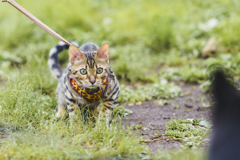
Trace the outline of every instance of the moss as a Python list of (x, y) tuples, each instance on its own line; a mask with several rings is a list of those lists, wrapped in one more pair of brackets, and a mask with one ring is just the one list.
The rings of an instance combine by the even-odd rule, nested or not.
[[(209, 127), (211, 127), (211, 125), (209, 122), (205, 121), (201, 121), (197, 119), (189, 119), (185, 120), (179, 119), (171, 119), (166, 126), (166, 127), (165, 135), (172, 137), (174, 140), (178, 140), (182, 142), (184, 142), (184, 147), (188, 147), (192, 148), (192, 147), (196, 148), (196, 147), (200, 146), (201, 142), (206, 135), (207, 135), (209, 131)], [(205, 123), (208, 125), (198, 125), (202, 123), (205, 124)]]

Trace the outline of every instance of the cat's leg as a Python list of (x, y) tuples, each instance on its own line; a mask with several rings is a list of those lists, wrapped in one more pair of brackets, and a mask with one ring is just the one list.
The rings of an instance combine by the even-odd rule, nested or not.
[(111, 68), (109, 68), (109, 75), (111, 75), (111, 77), (108, 86), (109, 87), (106, 94), (105, 95), (103, 99), (103, 105), (100, 111), (99, 116), (99, 121), (102, 120), (104, 120), (109, 124), (112, 117), (111, 118), (113, 108), (118, 98), (120, 90), (119, 84)]
[(64, 117), (65, 118), (67, 109), (65, 96), (63, 88), (64, 83), (63, 85), (60, 81), (60, 83), (58, 83), (57, 90), (56, 90), (58, 106), (58, 110), (56, 114), (56, 117), (59, 119)]
[(80, 110), (78, 106), (77, 102), (73, 97), (71, 93), (67, 92), (65, 92), (65, 96), (67, 104), (67, 108), (69, 115), (70, 122), (71, 126), (75, 123), (77, 123), (79, 121), (81, 114), (80, 115)]
[(59, 83), (57, 90), (57, 96), (58, 106), (58, 110), (56, 114), (56, 116), (58, 120), (64, 117), (66, 112), (66, 103), (65, 96), (61, 89), (59, 89), (60, 84)]
[(110, 122), (113, 108), (114, 104), (114, 101), (107, 101), (103, 102), (103, 105), (101, 109), (100, 110), (98, 118), (98, 122), (99, 124), (102, 120), (103, 121), (107, 123), (107, 126)]
[(66, 108), (65, 110), (66, 107), (64, 105), (60, 104), (58, 106), (58, 110), (56, 114), (57, 119), (58, 118), (62, 118), (60, 117), (64, 116), (65, 112), (66, 114)]

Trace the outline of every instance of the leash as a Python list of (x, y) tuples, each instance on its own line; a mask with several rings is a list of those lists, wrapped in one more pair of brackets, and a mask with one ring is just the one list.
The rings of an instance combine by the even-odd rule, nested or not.
[(27, 17), (33, 22), (49, 33), (55, 37), (56, 38), (70, 46), (72, 44), (70, 43), (54, 31), (50, 28), (37, 18), (21, 6), (16, 2), (13, 0), (2, 0), (2, 2), (8, 2), (10, 4), (22, 13)]

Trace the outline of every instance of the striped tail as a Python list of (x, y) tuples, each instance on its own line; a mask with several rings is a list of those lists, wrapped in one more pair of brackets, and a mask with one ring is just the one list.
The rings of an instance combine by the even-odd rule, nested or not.
[[(58, 62), (58, 57), (59, 53), (63, 51), (64, 50), (69, 48), (69, 45), (66, 44), (62, 42), (59, 42), (57, 45), (50, 50), (49, 55), (48, 64), (50, 68), (51, 72), (54, 77), (58, 79), (60, 78), (62, 74), (62, 70)], [(71, 42), (71, 44), (78, 46), (79, 45), (75, 42)]]

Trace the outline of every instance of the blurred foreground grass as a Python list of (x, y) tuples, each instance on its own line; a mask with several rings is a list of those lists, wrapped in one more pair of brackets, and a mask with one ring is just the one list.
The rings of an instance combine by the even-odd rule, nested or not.
[[(237, 80), (239, 79), (239, 66), (240, 58), (239, 54), (240, 44), (240, 4), (238, 0), (195, 1), (179, 0), (166, 1), (162, 0), (154, 0), (150, 1), (142, 0), (126, 0), (118, 1), (108, 0), (104, 1), (62, 0), (37, 0), (33, 1), (23, 0), (15, 0), (21, 5), (69, 41), (76, 41), (80, 44), (91, 42), (101, 45), (105, 42), (110, 42), (110, 63), (122, 84), (149, 84), (135, 91), (124, 88), (120, 98), (120, 102), (133, 102), (166, 97), (174, 98), (181, 95), (181, 89), (171, 83), (164, 83), (167, 85), (161, 85), (162, 81), (180, 81), (201, 83), (205, 81), (208, 66), (215, 64), (221, 64), (231, 71)], [(130, 129), (114, 124), (114, 128), (105, 128), (86, 126), (71, 129), (65, 122), (55, 122), (52, 116), (55, 112), (56, 101), (54, 92), (58, 81), (52, 78), (47, 65), (48, 51), (59, 41), (34, 24), (13, 7), (6, 3), (0, 3), (0, 84), (1, 89), (0, 96), (0, 123), (5, 129), (9, 137), (3, 141), (0, 148), (0, 159), (20, 159), (24, 157), (28, 159), (86, 159), (104, 157), (139, 158), (148, 158), (145, 153), (150, 156), (148, 148), (139, 145), (140, 138), (134, 136)], [(201, 159), (203, 155), (200, 151), (160, 152), (151, 158), (172, 159)], [(218, 45), (216, 52), (207, 59), (199, 58), (203, 48), (210, 37), (215, 37)], [(60, 56), (60, 61), (64, 68), (68, 58), (66, 50)]]

